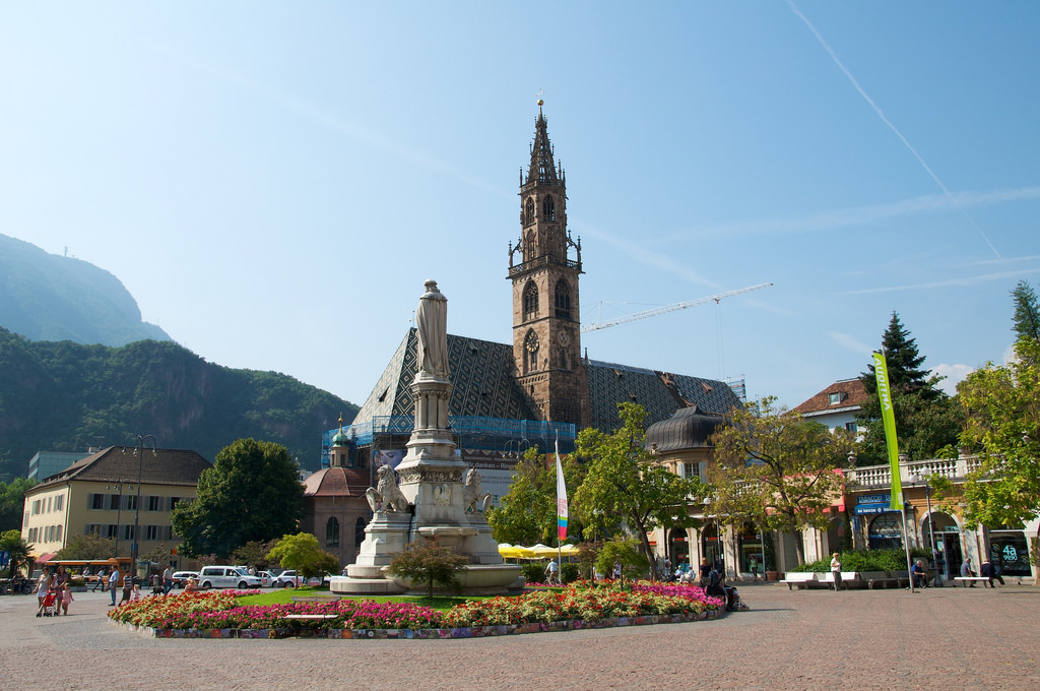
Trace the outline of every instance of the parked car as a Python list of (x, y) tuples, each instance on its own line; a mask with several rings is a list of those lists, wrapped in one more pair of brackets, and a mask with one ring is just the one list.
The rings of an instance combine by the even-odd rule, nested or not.
[(260, 587), (260, 579), (255, 576), (250, 575), (245, 571), (233, 566), (205, 566), (199, 573), (198, 580), (200, 589), (219, 588), (234, 588), (243, 589)]
[(193, 578), (198, 579), (199, 573), (194, 571), (177, 571), (172, 574), (173, 587), (178, 588), (183, 588), (186, 584), (189, 578)]
[(273, 587), (297, 587), (303, 584), (303, 577), (297, 574), (296, 570), (287, 570), (280, 573), (274, 580)]
[(271, 587), (274, 583), (274, 576), (268, 571), (260, 571), (255, 575), (261, 580), (261, 587), (266, 588)]

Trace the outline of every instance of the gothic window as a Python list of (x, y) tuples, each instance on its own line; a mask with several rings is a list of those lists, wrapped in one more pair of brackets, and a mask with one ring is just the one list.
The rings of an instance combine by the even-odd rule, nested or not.
[(569, 370), (567, 357), (567, 352), (565, 347), (559, 347), (559, 365), (560, 369)]
[(529, 231), (524, 239), (522, 250), (523, 256), (523, 260), (525, 263), (534, 259), (534, 233)]
[(335, 517), (330, 517), (327, 522), (326, 527), (326, 532), (325, 547), (339, 547), (340, 531), (339, 520)]
[(534, 222), (535, 218), (535, 206), (533, 200), (530, 198), (528, 198), (525, 205), (524, 222), (525, 225), (529, 225)]
[(550, 195), (543, 200), (543, 217), (548, 221), (555, 221), (555, 206), (553, 197)]
[(555, 316), (559, 318), (571, 319), (571, 303), (569, 287), (565, 279), (560, 279), (555, 286)]
[(526, 374), (537, 370), (539, 344), (537, 335), (530, 329), (525, 336), (523, 347), (523, 373)]
[(534, 282), (529, 282), (524, 289), (522, 301), (523, 303), (523, 320), (526, 321), (536, 318), (538, 311), (538, 289)]

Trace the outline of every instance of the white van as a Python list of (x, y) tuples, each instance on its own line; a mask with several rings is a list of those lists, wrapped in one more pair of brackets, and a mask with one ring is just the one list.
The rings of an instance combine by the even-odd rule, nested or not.
[(198, 580), (200, 589), (221, 588), (234, 588), (243, 589), (260, 587), (260, 579), (250, 575), (245, 571), (232, 566), (204, 566), (199, 573)]

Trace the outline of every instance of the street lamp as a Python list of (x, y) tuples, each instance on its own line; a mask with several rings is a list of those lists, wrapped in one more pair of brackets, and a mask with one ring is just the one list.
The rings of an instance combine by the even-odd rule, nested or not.
[(121, 511), (123, 488), (125, 483), (121, 480), (106, 485), (106, 490), (114, 489), (118, 489), (117, 514), (117, 527), (115, 534), (114, 554), (117, 559), (118, 557), (118, 551), (119, 533), (121, 525)]
[[(157, 443), (154, 435), (137, 433), (128, 436), (137, 440), (138, 471), (137, 488), (135, 503), (135, 516), (133, 538), (131, 549), (131, 573), (136, 572), (139, 550), (139, 522), (141, 491), (142, 474), (143, 464), (143, 448), (146, 442), (150, 440), (153, 455), (157, 455)], [(126, 452), (126, 446), (122, 451)]]
[(938, 562), (934, 536), (933, 519), (931, 512), (930, 496), (931, 488), (928, 478), (916, 473), (916, 479), (919, 481), (924, 480), (924, 486), (926, 497), (926, 506), (928, 514), (928, 521), (930, 545), (932, 557), (932, 563), (938, 568)]

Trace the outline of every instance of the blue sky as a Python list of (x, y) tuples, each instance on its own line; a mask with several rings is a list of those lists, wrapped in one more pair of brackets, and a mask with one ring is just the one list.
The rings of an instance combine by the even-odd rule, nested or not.
[(833, 381), (863, 372), (895, 309), (932, 366), (955, 374), (1004, 357), (1012, 340), (1010, 290), (1019, 279), (1040, 283), (1040, 138), (1038, 101), (1040, 6), (1032, 2), (777, 2), (567, 3), (8, 3), (0, 11), (0, 232), (93, 262), (119, 276), (139, 302), (144, 317), (208, 360), (229, 366), (281, 371), (361, 403), (407, 329), (425, 277), (436, 278), (449, 300), (449, 332), (503, 342), (512, 339), (506, 245), (519, 235), (517, 182), (528, 155), (540, 88), (556, 153), (567, 171), (570, 228), (582, 240), (584, 265), (580, 301), (585, 322), (769, 281), (772, 288), (582, 336), (591, 358), (715, 378), (745, 375), (750, 396), (773, 394), (792, 407)]

